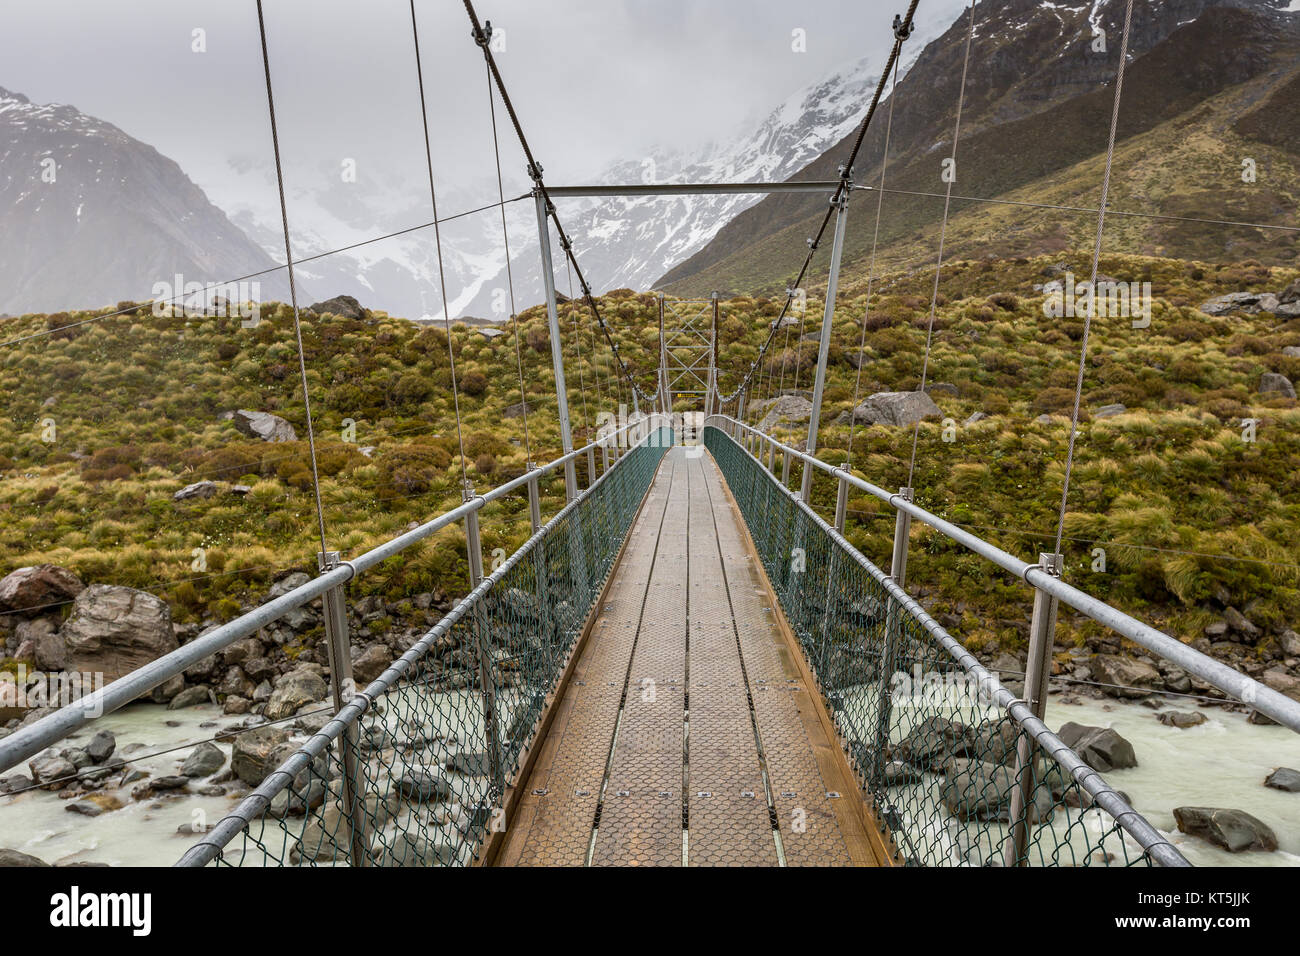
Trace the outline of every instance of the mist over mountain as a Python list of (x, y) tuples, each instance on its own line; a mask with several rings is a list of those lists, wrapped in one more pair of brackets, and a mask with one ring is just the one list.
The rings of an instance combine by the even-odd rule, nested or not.
[[(71, 105), (37, 105), (21, 94), (0, 88), (0, 314), (96, 307), (149, 298), (157, 282), (173, 283), (179, 273), (187, 283), (230, 279), (275, 267), (276, 260), (232, 223), (186, 175), (175, 162), (111, 124), (84, 114)], [(287, 295), (287, 284), (280, 275), (259, 277), (264, 298)]]

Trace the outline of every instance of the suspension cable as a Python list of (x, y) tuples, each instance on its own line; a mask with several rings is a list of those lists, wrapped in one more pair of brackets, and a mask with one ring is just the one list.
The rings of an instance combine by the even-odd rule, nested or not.
[(526, 459), (530, 467), (533, 463), (528, 418), (528, 404), (522, 362), (521, 330), (516, 304), (504, 201), (503, 184), (499, 142), (495, 110), (495, 97), (490, 72), (487, 72), (487, 83), (497, 180), (500, 204), (501, 223), (509, 297), (520, 392)]
[[(971, 0), (961, 79), (959, 87), (949, 174), (947, 184), (942, 223), (939, 237), (937, 259), (929, 313), (925, 350), (919, 392), (925, 394), (941, 274), (953, 183), (956, 177), (956, 160), (971, 46), (975, 16), (975, 0)], [(912, 485), (919, 435), (920, 417), (914, 423), (907, 482), (908, 488)]]
[(1076, 440), (1091, 323), (1096, 307), (1095, 291), (1102, 245), (1106, 207), (1108, 198), (1130, 32), (1133, 6), (1133, 0), (1127, 0), (1113, 103), (1112, 114), (1093, 253), (1089, 288), (1091, 299), (1085, 317), (1076, 381), (1073, 408), (1054, 549), (1053, 554), (1060, 554)]
[(430, 194), (435, 226), (435, 241), (441, 298), (443, 309), (453, 395), (453, 403), (462, 477), (462, 495), (468, 493), (469, 487), (465, 449), (459, 405), (458, 388), (453, 339), (447, 294), (440, 231), (437, 221), (437, 203), (435, 182), (432, 167), (431, 148), (416, 15), (414, 0), (410, 0), (411, 20), (420, 99)]
[(570, 294), (568, 307), (575, 345), (575, 359), (578, 371), (579, 383), (584, 422), (586, 430), (586, 440), (583, 445), (591, 441), (591, 421), (588, 408), (584, 364), (582, 358), (581, 339), (572, 292), (572, 271), (566, 260), (566, 271), (568, 275), (568, 286)]
[(328, 550), (314, 434), (314, 430), (299, 310), (297, 299), (294, 268), (277, 126), (262, 1), (257, 0), (258, 21), (278, 190), (285, 246), (295, 336), (298, 350), (299, 368), (304, 401), (315, 504), (321, 545), (322, 561)]
[(912, 32), (914, 15), (920, 0), (911, 0), (905, 15), (896, 21), (895, 38), (891, 51), (875, 89), (871, 103), (858, 130), (853, 147), (840, 170), (840, 179), (792, 288), (788, 292), (786, 302), (760, 350), (758, 360), (754, 363), (738, 387), (726, 396), (728, 400), (736, 396), (749, 382), (775, 338), (793, 298), (793, 290), (801, 286), (811, 262), (814, 251), (824, 235), (838, 204), (852, 188), (851, 172), (870, 124), (877, 110), (886, 83), (900, 56), (902, 45)]
[(865, 303), (862, 320), (853, 401), (851, 408), (847, 455), (845, 465), (846, 470), (851, 468), (861, 383), (868, 318), (870, 314), (872, 289), (874, 281), (884, 194), (883, 190), (887, 172), (894, 111), (897, 98), (898, 75), (899, 63), (895, 62), (893, 80), (891, 88), (881, 163), (880, 182), (881, 190), (878, 195), (877, 209), (868, 269)]
[(480, 22), (471, 0), (462, 0), (472, 26), (472, 36), (481, 49), (527, 161), (527, 171), (534, 184), (535, 193), (541, 197), (546, 214), (555, 225), (560, 245), (576, 276), (586, 304), (595, 318), (615, 357), (620, 371), (634, 390), (644, 399), (650, 398), (637, 384), (629, 368), (622, 358), (596, 302), (590, 287), (572, 250), (571, 242), (561, 223), (542, 176), (543, 168), (536, 159), (523, 131), (518, 115), (506, 89), (488, 41), (488, 36)]

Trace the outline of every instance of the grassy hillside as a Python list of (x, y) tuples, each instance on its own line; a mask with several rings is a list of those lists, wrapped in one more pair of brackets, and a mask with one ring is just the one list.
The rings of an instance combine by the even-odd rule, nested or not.
[[(221, 413), (242, 407), (282, 415), (306, 438), (290, 311), (271, 305), (256, 330), (217, 318), (154, 318), (146, 309), (0, 348), (0, 410), (13, 436), (0, 453), (0, 573), (42, 560), (71, 567), (86, 580), (126, 584), (163, 593), (181, 620), (230, 617), (286, 568), (313, 570), (318, 539), (305, 441), (269, 444), (241, 435)], [(1120, 255), (1103, 260), (1103, 272), (1151, 280), (1155, 302), (1151, 328), (1132, 329), (1127, 320), (1098, 320), (1090, 349), (1084, 408), (1121, 402), (1129, 413), (1082, 424), (1067, 526), (1067, 575), (1084, 588), (1190, 640), (1228, 603), (1246, 612), (1266, 632), (1250, 653), (1263, 660), (1274, 651), (1276, 632), (1300, 619), (1300, 580), (1291, 547), (1300, 513), (1300, 413), (1294, 400), (1263, 397), (1255, 391), (1264, 370), (1300, 378), (1300, 360), (1280, 350), (1300, 343), (1300, 323), (1263, 315), (1210, 318), (1195, 307), (1210, 296), (1244, 289), (1279, 290), (1300, 273), (1244, 262), (1229, 267)], [(929, 380), (955, 386), (934, 396), (951, 422), (929, 421), (920, 428), (915, 485), (919, 502), (1028, 559), (1049, 545), (1059, 494), (1081, 321), (1044, 318), (1038, 285), (1065, 266), (1086, 275), (1085, 253), (1028, 259), (962, 261), (945, 268)], [(379, 314), (364, 320), (308, 316), (304, 333), (329, 545), (354, 554), (459, 502), (459, 462), (445, 333)], [(469, 479), (482, 490), (523, 471), (523, 418), (504, 415), (520, 399), (512, 335), (490, 340), (459, 325), (453, 331)], [(909, 577), (974, 648), (1016, 647), (1028, 631), (1024, 589), (918, 527)], [(891, 273), (875, 289), (861, 363), (861, 395), (919, 384), (932, 271)], [(824, 458), (842, 461), (849, 431), (834, 420), (853, 403), (865, 276), (847, 276), (836, 315), (821, 440)], [(353, 590), (399, 596), (435, 588), (453, 595), (464, 587), (464, 535), (453, 529), (401, 562), (364, 576)], [(597, 413), (628, 397), (612, 380), (609, 354), (563, 315), (571, 401), (580, 442)], [(534, 460), (559, 453), (544, 311), (534, 307), (520, 317)], [(658, 316), (654, 297), (623, 291), (603, 296), (602, 307), (645, 389), (653, 386)], [(725, 301), (720, 329), (724, 392), (752, 362), (780, 303), (743, 297)], [(861, 474), (888, 488), (906, 481), (912, 429), (858, 427), (853, 461)], [(753, 400), (771, 398), (785, 368), (785, 388), (810, 388), (816, 346), (794, 327), (770, 360)], [(850, 537), (874, 560), (887, 561), (892, 522), (881, 504), (864, 496), (851, 499)], [(527, 536), (526, 505), (522, 500), (491, 506), (484, 515), (484, 549), (513, 549)], [(23, 317), (3, 323), (5, 341), (86, 318), (89, 314)], [(204, 478), (219, 483), (215, 497), (175, 502), (175, 491)], [(811, 340), (822, 309), (813, 296), (804, 321)], [(1255, 443), (1242, 442), (1241, 419), (1259, 418)], [(1094, 547), (1107, 550), (1107, 572), (1090, 572)], [(551, 481), (544, 510), (558, 509), (563, 488)], [(817, 483), (818, 505), (833, 508), (833, 488)], [(346, 418), (355, 422), (355, 442), (343, 441)], [(206, 570), (195, 570), (195, 548), (203, 548)], [(962, 425), (977, 410), (990, 417)]]

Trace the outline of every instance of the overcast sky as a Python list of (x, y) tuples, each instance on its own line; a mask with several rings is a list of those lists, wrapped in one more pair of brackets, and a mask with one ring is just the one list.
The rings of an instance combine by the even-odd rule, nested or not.
[[(650, 144), (693, 149), (760, 117), (794, 91), (863, 56), (882, 59), (892, 39), (888, 25), (905, 0), (480, 0), (478, 14), (506, 31), (498, 61), (549, 183), (589, 180), (614, 160), (639, 157)], [(44, 0), (7, 6), (0, 38), (0, 85), (27, 95), (35, 102), (65, 102), (115, 124), (169, 156), (216, 198), (233, 187), (232, 166), (269, 165), (271, 152), (254, 0)], [(408, 0), (264, 0), (286, 177), (305, 167), (354, 157), (361, 171), (421, 187), (424, 159)], [(488, 177), (492, 155), (484, 68), (460, 0), (416, 0), (436, 175), (442, 184), (481, 184), (460, 199), (478, 198)], [(921, 0), (915, 44), (942, 31), (961, 11), (964, 0)], [(520, 176), (523, 164), (504, 116), (500, 116), (506, 173)], [(794, 30), (804, 30), (806, 53), (791, 50)], [(207, 52), (193, 52), (195, 29), (204, 30)]]

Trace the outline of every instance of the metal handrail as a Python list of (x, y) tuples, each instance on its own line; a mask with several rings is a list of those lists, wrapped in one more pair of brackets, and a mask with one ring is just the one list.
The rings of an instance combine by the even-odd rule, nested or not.
[(1300, 703), (1127, 614), (1048, 573), (1040, 565), (1026, 562), (919, 506), (897, 493), (892, 493), (853, 474), (785, 444), (756, 428), (728, 416), (714, 415), (705, 420), (724, 422), (750, 433), (784, 455), (786, 460), (798, 460), (840, 481), (873, 495), (895, 509), (923, 522), (953, 541), (1022, 579), (1032, 587), (1053, 596), (1093, 620), (1144, 647), (1295, 732), (1300, 733)]
[(965, 671), (975, 677), (980, 693), (1004, 710), (1035, 742), (1041, 750), (1059, 764), (1119, 826), (1144, 848), (1159, 865), (1173, 867), (1188, 867), (1192, 864), (1117, 791), (1109, 785), (1099, 773), (1090, 767), (1035, 714), (1026, 702), (1012, 693), (955, 638), (926, 612), (890, 575), (885, 574), (812, 509), (799, 494), (779, 482), (755, 456), (720, 429), (713, 426), (746, 454), (772, 482), (857, 564), (877, 581), (930, 635)]
[[(401, 677), (433, 647), (521, 561), (602, 483), (621, 462), (616, 462), (577, 497), (572, 500), (451, 609), (418, 641), (363, 690), (359, 692), (280, 766), (273, 771), (247, 796), (184, 854), (174, 865), (178, 867), (201, 867), (211, 863), (240, 831), (263, 814), (275, 796), (293, 784), (295, 778), (368, 711), (376, 700), (395, 685)], [(658, 438), (658, 429), (654, 429), (636, 445)], [(651, 417), (664, 418), (661, 412)]]
[[(558, 469), (597, 448), (608, 445), (632, 429), (647, 428), (646, 440), (659, 432), (653, 421), (669, 417), (656, 411), (606, 433), (596, 441), (538, 467), (483, 494), (473, 496), (459, 506), (435, 518), (321, 574), (315, 578), (106, 685), (0, 740), (0, 772), (6, 771), (62, 739), (85, 724), (120, 709), (198, 663), (336, 587), (347, 583), (359, 574), (441, 530), (478, 512), (486, 505)], [(573, 499), (577, 502), (590, 491), (590, 487)]]

